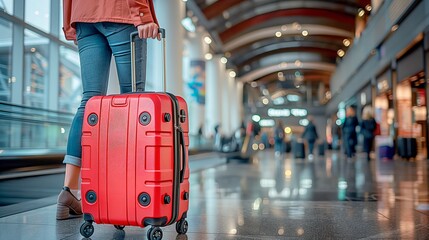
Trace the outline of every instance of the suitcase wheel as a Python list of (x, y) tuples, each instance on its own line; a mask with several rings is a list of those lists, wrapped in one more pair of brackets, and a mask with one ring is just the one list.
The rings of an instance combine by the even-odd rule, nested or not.
[(147, 238), (150, 240), (161, 240), (163, 236), (163, 234), (162, 230), (158, 227), (152, 227), (148, 230), (147, 234)]
[(85, 237), (86, 238), (88, 238), (93, 235), (94, 231), (94, 225), (93, 227), (92, 222), (84, 222), (81, 227), (80, 230), (81, 235)]
[(114, 225), (115, 228), (119, 230), (122, 230), (126, 227), (123, 225)]
[(188, 229), (188, 222), (184, 219), (180, 220), (176, 223), (176, 230), (178, 234), (186, 234)]

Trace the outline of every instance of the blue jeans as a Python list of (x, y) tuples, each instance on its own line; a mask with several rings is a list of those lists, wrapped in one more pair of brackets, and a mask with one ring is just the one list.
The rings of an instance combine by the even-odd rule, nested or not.
[(130, 33), (137, 30), (133, 25), (117, 23), (103, 22), (98, 23), (76, 23), (77, 41), (79, 51), (81, 70), (81, 74), (83, 93), (81, 103), (78, 109), (71, 126), (67, 147), (67, 152), (65, 157), (63, 163), (81, 166), (81, 142), (83, 119), (85, 106), (87, 102), (91, 97), (99, 95), (106, 95), (109, 76), (111, 58), (112, 54), (115, 58), (121, 93), (131, 92), (131, 62), (130, 39)]

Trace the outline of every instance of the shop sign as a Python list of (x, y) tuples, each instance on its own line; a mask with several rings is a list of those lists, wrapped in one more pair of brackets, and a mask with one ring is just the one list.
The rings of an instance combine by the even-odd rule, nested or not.
[(308, 113), (306, 109), (297, 109), (299, 108), (291, 109), (277, 109), (272, 108), (268, 109), (268, 116), (273, 117), (287, 117), (291, 116), (298, 117), (303, 117), (307, 116), (307, 112)]

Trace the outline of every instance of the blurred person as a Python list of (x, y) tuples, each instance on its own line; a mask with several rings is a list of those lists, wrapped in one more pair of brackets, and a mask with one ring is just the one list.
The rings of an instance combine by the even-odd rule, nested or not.
[(204, 128), (203, 124), (201, 124), (198, 130), (197, 137), (199, 147), (200, 146), (202, 145), (203, 133), (203, 128)]
[(334, 122), (333, 120), (331, 126), (332, 144), (332, 148), (333, 150), (337, 150), (339, 149), (339, 145), (341, 138), (341, 130), (338, 124), (337, 123), (338, 118), (334, 118)]
[(81, 140), (84, 110), (87, 102), (91, 97), (98, 95), (106, 95), (112, 54), (115, 58), (121, 93), (131, 92), (131, 66), (130, 33), (137, 31), (140, 38), (160, 38), (158, 31), (158, 24), (152, 0), (133, 0), (121, 1), (109, 0), (101, 1), (63, 0), (63, 28), (66, 39), (71, 40), (78, 46), (79, 52), (83, 93), (82, 100), (72, 123), (68, 139), (66, 156), (63, 161), (66, 165), (64, 186), (58, 197), (56, 218), (60, 220), (67, 219), (72, 215), (82, 215), (79, 193), (79, 181), (82, 151), (81, 146)]
[(309, 148), (309, 159), (313, 159), (313, 153), (314, 145), (318, 138), (317, 130), (315, 125), (314, 124), (314, 120), (312, 116), (309, 116), (308, 119), (308, 125), (306, 126), (304, 131), (302, 135), (302, 138), (306, 140)]
[(276, 127), (275, 125), (274, 132), (274, 146), (275, 154), (276, 156), (280, 156), (283, 150), (284, 138), (285, 137), (283, 125), (281, 120), (277, 120)]
[(355, 108), (351, 106), (348, 106), (346, 110), (346, 118), (344, 123), (342, 127), (343, 139), (343, 145), (345, 149), (345, 152), (348, 158), (352, 158), (353, 156), (356, 152), (355, 147), (357, 143), (357, 137), (356, 128), (359, 124), (356, 114)]
[(373, 112), (371, 106), (368, 105), (364, 107), (362, 114), (362, 120), (360, 124), (361, 129), (360, 132), (363, 136), (364, 140), (363, 145), (364, 150), (367, 154), (367, 160), (370, 161), (370, 153), (372, 149), (374, 139), (375, 135), (375, 131), (377, 127), (377, 124), (373, 116)]

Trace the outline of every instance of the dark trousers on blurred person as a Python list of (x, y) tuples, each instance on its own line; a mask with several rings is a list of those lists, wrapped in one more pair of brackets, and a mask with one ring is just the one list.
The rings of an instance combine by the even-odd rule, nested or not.
[(357, 141), (354, 136), (350, 136), (346, 135), (344, 138), (344, 142), (345, 152), (348, 158), (352, 158), (356, 151), (355, 148), (355, 144), (356, 146)]
[(314, 147), (316, 140), (310, 139), (309, 141), (308, 139), (309, 154), (313, 155), (311, 154), (313, 154)]
[(364, 151), (367, 155), (367, 159), (369, 162), (370, 158), (370, 153), (372, 149), (374, 138), (375, 137), (366, 138), (365, 136), (363, 144)]

